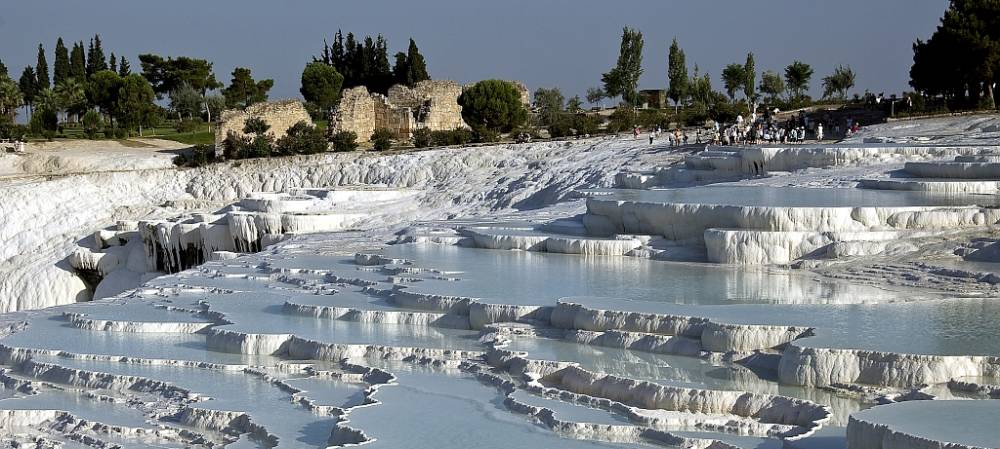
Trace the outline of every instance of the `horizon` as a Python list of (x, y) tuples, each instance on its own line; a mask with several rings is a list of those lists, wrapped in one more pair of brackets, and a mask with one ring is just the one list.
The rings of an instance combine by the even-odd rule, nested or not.
[[(299, 98), (299, 77), (306, 63), (322, 49), (324, 38), (330, 41), (338, 29), (360, 36), (382, 34), (388, 39), (390, 54), (403, 50), (411, 36), (427, 59), (432, 79), (451, 79), (464, 84), (490, 78), (519, 80), (533, 91), (540, 87), (558, 87), (568, 98), (600, 85), (600, 76), (615, 64), (622, 26), (642, 30), (645, 42), (640, 90), (666, 87), (667, 50), (674, 36), (686, 53), (689, 70), (710, 73), (714, 87), (721, 88), (721, 69), (730, 62), (742, 63), (751, 50), (755, 55), (758, 71), (779, 71), (794, 60), (806, 61), (815, 70), (809, 93), (818, 98), (821, 79), (840, 64), (851, 66), (858, 75), (853, 93), (870, 92), (900, 93), (908, 90), (913, 40), (929, 38), (947, 5), (947, 0), (914, 3), (897, 0), (873, 3), (850, 0), (833, 4), (807, 4), (785, 0), (770, 2), (766, 7), (729, 0), (722, 7), (717, 4), (635, 1), (639, 8), (610, 10), (594, 1), (551, 0), (538, 5), (525, 0), (516, 0), (503, 5), (471, 5), (453, 0), (434, 0), (416, 5), (396, 0), (345, 5), (315, 2), (295, 7), (260, 2), (227, 0), (208, 3), (180, 0), (169, 10), (153, 10), (144, 4), (118, 0), (101, 2), (107, 9), (64, 0), (16, 4), (0, 14), (0, 39), (8, 43), (0, 57), (15, 79), (26, 65), (34, 65), (37, 45), (42, 42), (51, 68), (56, 40), (61, 36), (68, 45), (100, 33), (106, 53), (127, 57), (135, 73), (140, 71), (137, 56), (142, 53), (203, 58), (213, 63), (218, 81), (228, 84), (234, 67), (249, 67), (256, 79), (274, 78), (270, 99)], [(866, 13), (852, 18), (851, 27), (829, 17), (848, 10)], [(277, 24), (291, 24), (298, 19), (299, 25), (274, 29)], [(142, 19), (151, 12), (160, 16), (154, 21)], [(507, 28), (521, 30), (519, 34), (503, 34)], [(231, 15), (224, 22), (216, 19), (223, 12)], [(393, 7), (393, 14), (375, 14)], [(318, 13), (299, 14), (314, 8)]]

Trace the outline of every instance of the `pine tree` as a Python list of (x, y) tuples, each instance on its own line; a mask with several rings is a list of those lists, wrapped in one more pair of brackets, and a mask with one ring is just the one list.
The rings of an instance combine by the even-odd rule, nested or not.
[(0, 78), (9, 77), (9, 74), (8, 69), (2, 61), (1, 59), (0, 62)]
[(110, 53), (109, 62), (109, 70), (113, 72), (118, 72), (117, 63), (117, 61), (114, 52)]
[(120, 56), (120, 61), (118, 66), (118, 70), (119, 76), (123, 77), (123, 78), (131, 74), (130, 64), (124, 56)]
[(70, 58), (70, 75), (74, 78), (81, 81), (85, 80), (87, 76), (86, 61), (83, 42), (74, 43)]
[(420, 53), (415, 41), (411, 38), (409, 44), (406, 57), (408, 70), (405, 84), (412, 86), (419, 82), (431, 79), (428, 73), (425, 58)]
[(643, 72), (642, 65), (642, 52), (644, 41), (641, 32), (624, 26), (621, 39), (620, 50), (616, 66), (601, 76), (605, 91), (613, 96), (621, 96), (624, 101), (633, 107), (638, 105), (640, 99), (637, 90), (638, 80)]
[(51, 85), (47, 62), (43, 46), (40, 43), (38, 47), (37, 61), (35, 69), (36, 79), (37, 79), (36, 84), (38, 91), (50, 88)]
[(107, 70), (108, 68), (107, 62), (103, 50), (99, 34), (95, 36), (91, 41), (87, 56), (87, 72), (88, 76), (100, 71)]
[(685, 59), (685, 53), (680, 48), (675, 37), (671, 45), (668, 56), (668, 76), (669, 82), (668, 93), (668, 97), (674, 101), (675, 105), (675, 111), (679, 108), (679, 104), (687, 97), (688, 91), (688, 72)]
[(70, 78), (71, 78), (69, 53), (61, 36), (57, 41), (55, 51), (55, 55), (53, 71), (53, 78), (54, 84), (58, 86)]

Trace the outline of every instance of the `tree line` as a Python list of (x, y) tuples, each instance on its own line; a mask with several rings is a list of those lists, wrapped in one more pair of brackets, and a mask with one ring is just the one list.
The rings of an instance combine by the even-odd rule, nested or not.
[(954, 109), (969, 109), (974, 108), (995, 109), (994, 89), (1000, 78), (1000, 2), (993, 0), (951, 0), (936, 29), (926, 41), (918, 39), (913, 45), (913, 63), (910, 69), (910, 84), (921, 96), (920, 100), (939, 100), (943, 107)]
[[(16, 82), (11, 77), (6, 66), (0, 62), (0, 137), (22, 137), (26, 134), (52, 138), (66, 126), (79, 127), (87, 137), (94, 138), (102, 133), (107, 137), (121, 138), (135, 133), (142, 134), (143, 128), (155, 126), (168, 117), (176, 118), (178, 131), (190, 130), (228, 108), (242, 108), (267, 99), (274, 80), (255, 80), (249, 68), (237, 67), (233, 72), (228, 86), (216, 80), (212, 63), (206, 60), (184, 56), (174, 58), (150, 54), (139, 54), (140, 73), (134, 73), (128, 58), (110, 53), (107, 57), (100, 36), (96, 35), (86, 45), (82, 40), (67, 48), (61, 36), (56, 42), (51, 71), (44, 45), (39, 43), (35, 65), (25, 66)], [(27, 127), (14, 126), (14, 120), (20, 107), (29, 118)], [(167, 107), (158, 106), (157, 100), (168, 100)]]

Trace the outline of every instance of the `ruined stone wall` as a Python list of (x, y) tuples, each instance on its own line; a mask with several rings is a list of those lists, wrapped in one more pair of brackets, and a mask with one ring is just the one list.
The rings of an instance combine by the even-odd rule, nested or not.
[(389, 89), (388, 96), (368, 92), (364, 85), (345, 90), (334, 112), (334, 117), (330, 128), (330, 132), (352, 131), (357, 134), (359, 142), (368, 142), (375, 129), (388, 128), (401, 140), (410, 138), (414, 130), (424, 128), (435, 130), (450, 130), (460, 127), (467, 127), (461, 116), (461, 109), (457, 101), (463, 87), (453, 81), (423, 81), (410, 88), (399, 84)]
[(215, 130), (215, 143), (217, 152), (222, 150), (222, 142), (231, 131), (243, 137), (243, 130), (246, 120), (251, 117), (262, 118), (270, 127), (269, 133), (276, 139), (284, 136), (290, 127), (301, 121), (312, 124), (311, 118), (302, 103), (296, 100), (281, 100), (283, 101), (257, 103), (250, 106), (245, 110), (227, 110), (222, 113)]
[(458, 102), (458, 98), (461, 94), (463, 89), (457, 82), (446, 80), (429, 80), (419, 82), (412, 88), (402, 85), (393, 86), (388, 93), (389, 102), (398, 107), (410, 108), (415, 121), (416, 127), (423, 127), (433, 131), (442, 130), (450, 130), (467, 127), (461, 116), (462, 109)]
[(339, 102), (334, 111), (333, 119), (329, 129), (333, 133), (344, 131), (351, 131), (356, 133), (359, 143), (368, 141), (376, 128), (376, 121), (375, 100), (365, 86), (358, 86), (343, 91)]

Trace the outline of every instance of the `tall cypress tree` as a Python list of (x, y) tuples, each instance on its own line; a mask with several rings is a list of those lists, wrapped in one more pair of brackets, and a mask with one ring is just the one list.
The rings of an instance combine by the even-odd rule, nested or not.
[(388, 56), (388, 43), (380, 33), (376, 39), (372, 64), (372, 79), (369, 83), (371, 89), (378, 92), (385, 94), (387, 93), (392, 84), (392, 74)]
[(70, 75), (82, 83), (87, 78), (86, 60), (83, 42), (74, 43), (74, 44), (70, 57)]
[(9, 74), (8, 69), (2, 61), (1, 59), (0, 62), (0, 78), (9, 77)]
[(407, 69), (406, 84), (412, 86), (419, 82), (431, 79), (428, 73), (426, 63), (424, 58), (420, 53), (415, 41), (411, 38), (409, 41), (409, 46), (407, 52)]
[(114, 52), (110, 53), (109, 62), (109, 69), (107, 70), (114, 72), (118, 72), (118, 70), (117, 61)]
[(360, 84), (358, 80), (359, 76), (358, 71), (360, 67), (359, 61), (361, 56), (359, 46), (353, 34), (349, 32), (346, 39), (345, 48), (345, 53), (342, 73), (344, 77), (343, 87), (348, 88), (355, 87)]
[(55, 55), (53, 71), (53, 80), (55, 85), (60, 85), (71, 77), (69, 52), (65, 46), (62, 38), (60, 37), (57, 41), (55, 51)]
[(687, 97), (688, 90), (688, 70), (686, 64), (686, 59), (684, 51), (680, 48), (675, 37), (670, 47), (668, 58), (668, 97), (674, 101), (675, 105), (675, 112), (678, 108), (680, 103)]
[(43, 90), (51, 87), (51, 85), (47, 62), (44, 49), (42, 44), (39, 44), (38, 48), (37, 61), (35, 69), (37, 82), (36, 83), (38, 90)]
[(747, 55), (746, 62), (743, 67), (744, 71), (744, 81), (743, 90), (747, 99), (748, 105), (752, 105), (755, 100), (756, 102), (756, 77), (755, 60), (752, 52)]
[(345, 68), (345, 63), (346, 59), (344, 39), (342, 32), (338, 29), (334, 39), (334, 42), (331, 48), (330, 59), (329, 64), (333, 66), (337, 71), (342, 73)]
[(394, 55), (393, 76), (394, 82), (397, 84), (410, 85), (407, 83), (407, 79), (409, 72), (407, 54), (403, 52), (398, 52)]
[(375, 62), (375, 47), (374, 40), (369, 36), (365, 36), (364, 43), (359, 52), (360, 58), (358, 64), (358, 71), (360, 75), (358, 80), (359, 84), (367, 86), (372, 91), (371, 81), (373, 78)]

